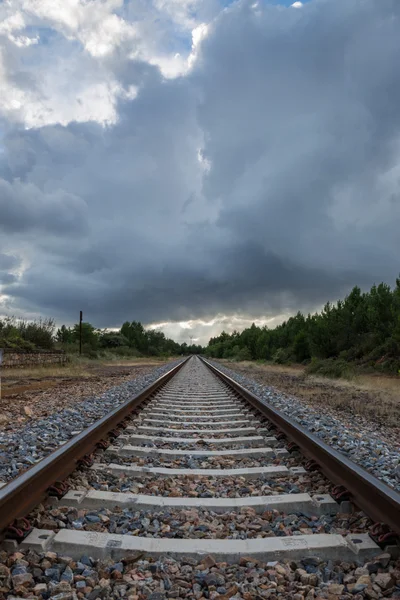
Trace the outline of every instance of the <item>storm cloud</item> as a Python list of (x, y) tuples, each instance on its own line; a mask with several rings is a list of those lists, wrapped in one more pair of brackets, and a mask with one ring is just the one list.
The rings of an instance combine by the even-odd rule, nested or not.
[[(23, 94), (28, 105), (12, 110), (3, 102), (3, 133), (0, 160), (0, 215), (1, 253), (15, 256), (24, 268), (5, 267), (0, 289), (9, 309), (19, 313), (54, 315), (59, 321), (71, 322), (80, 308), (96, 326), (117, 326), (127, 318), (149, 322), (209, 321), (219, 314), (229, 330), (229, 319), (272, 318), (302, 309), (311, 310), (347, 292), (354, 285), (368, 286), (375, 281), (392, 281), (399, 271), (400, 229), (400, 35), (400, 4), (395, 0), (312, 0), (299, 8), (264, 2), (203, 3), (189, 2), (110, 3), (102, 4), (109, 33), (98, 46), (98, 15), (87, 11), (87, 3), (73, 3), (63, 21), (43, 10), (33, 16), (30, 2), (21, 0), (18, 36), (35, 42), (18, 45), (3, 31), (5, 47), (14, 43), (13, 62), (2, 73), (14, 95)], [(47, 89), (40, 77), (46, 61), (52, 70), (56, 62), (69, 67)], [(72, 110), (61, 97), (65, 88), (68, 99), (76, 92), (79, 100)], [(87, 28), (76, 25), (73, 12), (79, 10)], [(193, 331), (201, 338), (201, 325), (193, 325)], [(140, 9), (142, 30), (135, 23)], [(9, 76), (18, 71), (17, 83)]]

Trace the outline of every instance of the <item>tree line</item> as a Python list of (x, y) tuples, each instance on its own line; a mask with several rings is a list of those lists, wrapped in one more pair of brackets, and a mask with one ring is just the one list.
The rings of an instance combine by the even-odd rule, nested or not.
[[(202, 350), (201, 346), (184, 344), (180, 344), (171, 339), (166, 337), (164, 333), (156, 329), (146, 328), (138, 321), (126, 321), (118, 331), (112, 331), (96, 329), (93, 325), (87, 322), (82, 322), (82, 345), (84, 353), (94, 357), (104, 351), (110, 351), (121, 356), (168, 356), (200, 353)], [(56, 342), (65, 350), (71, 352), (78, 351), (80, 335), (80, 328), (79, 323), (71, 327), (63, 325), (58, 329), (55, 335)]]
[(393, 289), (384, 283), (373, 285), (369, 291), (363, 293), (357, 285), (345, 298), (334, 303), (327, 302), (322, 310), (314, 314), (304, 315), (300, 312), (273, 329), (254, 325), (240, 332), (234, 331), (231, 335), (224, 332), (210, 340), (204, 354), (212, 358), (233, 358), (239, 360), (268, 360), (278, 363), (296, 362), (310, 364), (309, 371), (335, 375), (342, 375), (354, 366), (368, 367), (398, 373), (400, 368), (400, 279), (396, 279), (396, 284)]
[[(166, 356), (196, 354), (202, 352), (202, 347), (195, 344), (179, 343), (166, 337), (164, 333), (156, 329), (146, 328), (138, 321), (126, 322), (116, 331), (102, 330), (87, 322), (82, 322), (82, 346), (83, 354), (95, 358), (110, 353), (122, 356)], [(0, 348), (12, 349), (18, 351), (33, 352), (43, 350), (61, 349), (71, 354), (79, 352), (80, 330), (79, 322), (71, 327), (62, 324), (57, 330), (54, 319), (39, 319), (35, 321), (29, 321), (12, 317), (0, 318)]]
[[(277, 363), (305, 363), (310, 372), (339, 376), (350, 373), (353, 367), (371, 368), (391, 372), (400, 373), (400, 277), (393, 288), (384, 283), (373, 285), (369, 291), (363, 293), (357, 285), (345, 298), (334, 303), (327, 302), (322, 310), (313, 314), (304, 315), (300, 312), (273, 329), (254, 325), (240, 332), (235, 331), (231, 334), (224, 332), (210, 339), (206, 348), (193, 344), (179, 344), (156, 329), (146, 328), (138, 321), (126, 321), (118, 331), (101, 330), (86, 322), (82, 323), (82, 341), (84, 354), (93, 358), (109, 353), (125, 356), (171, 356), (203, 353), (210, 358), (223, 358), (241, 360), (268, 360)], [(30, 321), (8, 317), (0, 319), (0, 347), (26, 351), (62, 349), (70, 353), (78, 353), (80, 330), (78, 323), (71, 327), (64, 325), (57, 329), (53, 319), (42, 319)]]

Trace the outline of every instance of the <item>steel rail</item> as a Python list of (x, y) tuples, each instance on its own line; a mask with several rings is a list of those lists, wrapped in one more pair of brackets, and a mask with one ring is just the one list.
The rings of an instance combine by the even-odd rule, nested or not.
[(120, 405), (67, 442), (46, 457), (0, 489), (0, 532), (8, 526), (15, 520), (25, 516), (46, 497), (47, 490), (57, 481), (61, 481), (76, 469), (78, 461), (95, 450), (96, 445), (101, 441), (127, 417), (134, 412), (179, 371), (189, 358), (189, 356), (131, 399)]
[(210, 370), (248, 402), (285, 434), (288, 439), (294, 442), (305, 455), (316, 462), (330, 481), (345, 488), (349, 493), (353, 502), (374, 521), (383, 523), (390, 527), (396, 534), (400, 535), (400, 494), (385, 484), (352, 461), (311, 433), (292, 419), (265, 402), (254, 394), (242, 386), (202, 357), (199, 357)]

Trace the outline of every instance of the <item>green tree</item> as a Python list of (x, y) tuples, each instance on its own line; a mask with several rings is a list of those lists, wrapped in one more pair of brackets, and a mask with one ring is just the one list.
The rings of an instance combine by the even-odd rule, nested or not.
[(126, 337), (121, 334), (117, 332), (105, 332), (100, 335), (99, 344), (101, 348), (111, 349), (112, 348), (125, 347), (129, 346), (129, 342)]
[[(82, 344), (87, 347), (93, 350), (97, 349), (99, 342), (100, 333), (98, 329), (97, 331), (94, 326), (87, 322), (82, 322)], [(73, 340), (79, 343), (80, 337), (80, 323), (74, 325), (73, 330)]]
[(74, 342), (74, 333), (73, 329), (70, 328), (63, 324), (57, 331), (56, 334), (56, 341), (60, 343), (65, 344)]
[(293, 351), (294, 359), (298, 362), (302, 362), (306, 360), (310, 359), (310, 351), (308, 339), (306, 332), (303, 330), (297, 333), (293, 343)]
[(343, 371), (343, 367), (337, 370), (335, 360), (340, 359), (344, 365), (347, 360), (369, 365), (376, 363), (376, 367), (382, 367), (397, 371), (400, 366), (400, 277), (393, 290), (385, 283), (372, 286), (369, 292), (364, 292), (356, 285), (345, 298), (334, 303), (328, 301), (321, 311), (306, 317), (300, 312), (273, 329), (261, 328), (252, 325), (241, 332), (230, 335), (224, 332), (210, 340), (205, 350), (206, 355), (215, 358), (226, 358), (251, 355), (251, 359), (267, 359), (282, 363), (294, 360), (301, 362), (314, 358), (331, 361), (330, 372)]

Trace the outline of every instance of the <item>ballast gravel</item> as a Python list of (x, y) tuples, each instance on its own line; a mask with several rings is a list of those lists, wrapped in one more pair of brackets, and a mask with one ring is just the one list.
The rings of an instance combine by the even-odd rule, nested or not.
[[(168, 429), (166, 435), (170, 435), (170, 432), (175, 429), (178, 430), (192, 429), (201, 430), (211, 430), (213, 427), (218, 428), (226, 428), (228, 425), (220, 423), (216, 424), (212, 420), (209, 424), (204, 424), (200, 422), (192, 423), (179, 422), (161, 421), (158, 423), (149, 422), (139, 416), (137, 420), (131, 422), (131, 426), (135, 425), (139, 425), (155, 427), (161, 427), (163, 423)], [(239, 421), (232, 421), (228, 423), (230, 429), (236, 429), (250, 426), (257, 427), (257, 425), (246, 423)], [(182, 437), (182, 434), (177, 434), (178, 437)], [(215, 437), (213, 433), (212, 437)]]
[(271, 405), (296, 421), (325, 442), (396, 490), (400, 492), (400, 447), (384, 442), (373, 428), (361, 424), (356, 417), (353, 424), (345, 423), (324, 411), (319, 411), (296, 398), (281, 392), (274, 387), (260, 384), (253, 379), (236, 372), (215, 361), (210, 361), (216, 367), (256, 395), (266, 404)]
[(212, 555), (207, 555), (198, 560), (187, 557), (177, 561), (165, 555), (156, 560), (139, 553), (130, 555), (118, 562), (111, 559), (95, 560), (85, 554), (78, 560), (52, 552), (40, 553), (29, 551), (10, 554), (0, 552), (0, 599), (14, 600), (19, 598), (63, 600), (97, 599), (110, 600), (118, 599), (133, 600), (164, 600), (185, 598), (199, 600), (266, 600), (355, 600), (389, 598), (400, 598), (400, 561), (390, 560), (389, 554), (384, 554), (363, 565), (338, 561), (322, 561), (317, 557), (308, 557), (301, 561), (290, 560), (263, 562), (247, 557), (242, 557), (239, 563), (234, 565), (216, 561)]
[(262, 458), (235, 457), (231, 455), (223, 456), (200, 457), (195, 457), (189, 454), (181, 458), (173, 459), (156, 455), (149, 455), (144, 457), (128, 456), (121, 456), (113, 451), (98, 455), (98, 463), (108, 464), (110, 462), (122, 465), (135, 465), (151, 467), (156, 467), (196, 469), (226, 469), (256, 467), (266, 467), (276, 465), (280, 465), (288, 467), (299, 466), (298, 462), (291, 455), (282, 459)]
[[(215, 451), (238, 450), (249, 449), (256, 450), (261, 447), (268, 446), (267, 442), (263, 443), (260, 441), (256, 447), (254, 444), (243, 443), (232, 446), (232, 444), (225, 444), (219, 443), (217, 444), (209, 443), (203, 440), (195, 441), (194, 443), (182, 442), (165, 442), (160, 438), (154, 442), (150, 441), (143, 442), (142, 440), (132, 442), (133, 445), (145, 448), (163, 450), (185, 450), (189, 454), (196, 451)], [(283, 446), (276, 446), (276, 448), (283, 448)]]
[(133, 508), (95, 509), (88, 509), (64, 506), (51, 509), (47, 507), (35, 509), (30, 517), (32, 524), (40, 529), (52, 530), (67, 529), (155, 538), (188, 539), (235, 539), (240, 540), (275, 537), (318, 534), (325, 533), (330, 534), (365, 533), (371, 524), (366, 516), (362, 513), (315, 516), (310, 517), (297, 513), (286, 513), (274, 509), (265, 511), (258, 515), (253, 507), (244, 507), (238, 511), (226, 511), (222, 514), (203, 508), (148, 510), (137, 510)]
[(121, 404), (130, 399), (181, 361), (174, 361), (156, 368), (149, 373), (139, 376), (132, 380), (111, 388), (100, 396), (88, 398), (70, 408), (66, 408), (47, 417), (33, 421), (21, 428), (17, 428), (10, 432), (0, 432), (0, 481), (8, 481), (13, 479), (28, 468), (35, 464), (87, 427)]
[(167, 497), (218, 498), (232, 498), (256, 496), (270, 496), (282, 494), (305, 493), (315, 494), (320, 493), (329, 493), (329, 482), (317, 471), (308, 472), (299, 476), (294, 475), (271, 478), (267, 476), (263, 476), (253, 479), (247, 479), (241, 476), (228, 476), (222, 477), (198, 476), (163, 477), (148, 475), (140, 479), (124, 475), (118, 475), (105, 471), (99, 471), (85, 468), (85, 472), (79, 471), (70, 476), (68, 482), (71, 489), (92, 489), (104, 491), (128, 493)]
[[(218, 439), (222, 439), (226, 438), (234, 440), (241, 436), (231, 434), (231, 432), (227, 433), (214, 433), (212, 432), (204, 434), (200, 433), (196, 434), (188, 434), (184, 431), (176, 433), (175, 431), (163, 430), (159, 432), (145, 431), (138, 429), (134, 433), (155, 437), (154, 442), (163, 442), (163, 438), (186, 438), (192, 440), (195, 444), (201, 443), (208, 438)], [(260, 433), (256, 430), (249, 433), (246, 432), (242, 434), (242, 437), (259, 435), (268, 436), (263, 432)], [(130, 430), (129, 435), (133, 434)], [(272, 433), (268, 435), (274, 435)]]

